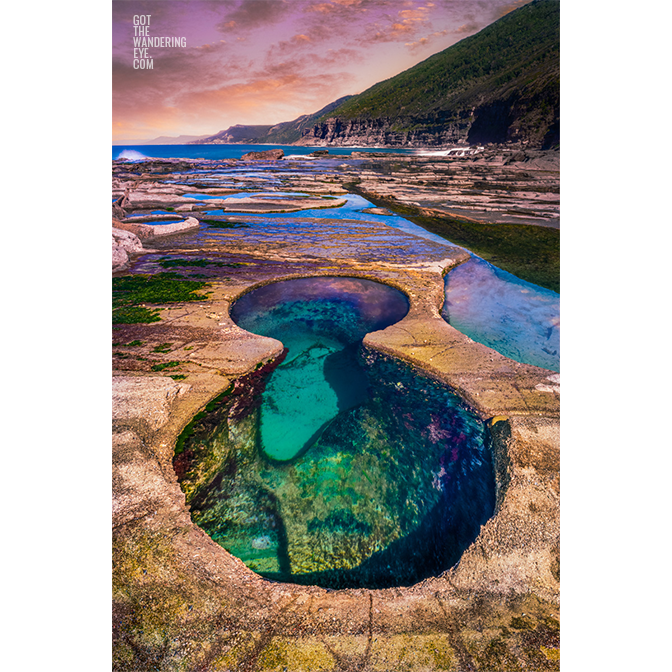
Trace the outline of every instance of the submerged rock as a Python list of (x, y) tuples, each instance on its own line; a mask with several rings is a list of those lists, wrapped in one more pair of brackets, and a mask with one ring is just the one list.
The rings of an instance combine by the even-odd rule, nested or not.
[[(387, 357), (371, 352), (366, 353), (367, 373), (376, 388), (371, 398), (342, 412), (320, 429), (320, 436), (308, 450), (289, 462), (268, 461), (260, 449), (265, 404), (280, 403), (281, 398), (255, 400), (241, 385), (237, 390), (239, 401), (230, 396), (192, 426), (179, 443), (181, 451), (173, 462), (195, 522), (217, 542), (261, 575), (271, 579), (333, 588), (356, 587), (377, 588), (411, 584), (452, 567), (475, 537), (494, 509), (494, 484), (483, 424), (448, 388)], [(236, 419), (238, 406), (247, 399), (246, 416)]]

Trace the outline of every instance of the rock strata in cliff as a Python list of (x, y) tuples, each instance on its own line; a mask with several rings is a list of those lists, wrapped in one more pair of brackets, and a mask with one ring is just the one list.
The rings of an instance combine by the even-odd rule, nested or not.
[(346, 145), (433, 146), (459, 143), (482, 144), (517, 143), (540, 149), (550, 149), (559, 145), (559, 0), (533, 0), (482, 30), (392, 78), (374, 85), (362, 93), (349, 99), (302, 131), (300, 144)]
[(431, 123), (420, 129), (403, 128), (411, 125), (387, 118), (373, 119), (358, 118), (352, 119), (332, 117), (306, 131), (297, 144), (307, 146), (319, 145), (336, 146), (394, 146), (421, 147), (442, 146), (466, 142), (471, 121), (468, 117), (464, 119), (457, 119), (447, 124)]

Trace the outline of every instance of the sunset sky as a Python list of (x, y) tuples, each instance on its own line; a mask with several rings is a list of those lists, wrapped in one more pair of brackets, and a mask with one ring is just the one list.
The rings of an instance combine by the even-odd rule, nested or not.
[[(161, 136), (213, 134), (235, 124), (274, 124), (312, 113), (344, 95), (360, 93), (377, 82), (393, 76), (479, 30), (530, 0), (265, 0), (222, 0), (200, 1), (159, 0), (113, 0), (113, 144), (131, 144)], [(151, 16), (148, 37), (185, 37), (186, 47), (147, 47), (154, 69), (134, 69), (134, 16)]]

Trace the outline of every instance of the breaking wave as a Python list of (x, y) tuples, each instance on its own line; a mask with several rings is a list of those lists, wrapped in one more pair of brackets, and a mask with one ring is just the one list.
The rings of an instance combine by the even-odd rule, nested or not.
[(146, 160), (144, 159), (150, 158), (135, 150), (125, 149), (120, 152), (117, 158), (120, 159), (125, 159), (133, 161)]

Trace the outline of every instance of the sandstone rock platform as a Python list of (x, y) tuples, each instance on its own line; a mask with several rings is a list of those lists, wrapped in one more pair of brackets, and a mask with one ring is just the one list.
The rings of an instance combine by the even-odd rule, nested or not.
[[(456, 671), (559, 670), (559, 377), (550, 371), (515, 362), (459, 333), (440, 317), (444, 273), (469, 257), (459, 248), (436, 245), (374, 223), (310, 221), (285, 232), (279, 222), (268, 221), (263, 228), (219, 230), (204, 236), (194, 230), (163, 239), (147, 239), (143, 253), (131, 261), (130, 273), (154, 272), (164, 255), (211, 263), (203, 269), (210, 284), (208, 300), (164, 305), (159, 323), (118, 325), (114, 332), (113, 507), (114, 670), (134, 670), (449, 670)], [(401, 322), (366, 337), (365, 346), (393, 356), (453, 387), (490, 427), (497, 493), (496, 511), (455, 567), (413, 586), (376, 590), (334, 590), (264, 580), (208, 537), (192, 520), (172, 465), (175, 440), (193, 417), (235, 380), (281, 355), (282, 343), (241, 330), (228, 316), (232, 301), (253, 287), (285, 279), (320, 275), (365, 277), (397, 287), (409, 297), (410, 311)]]

